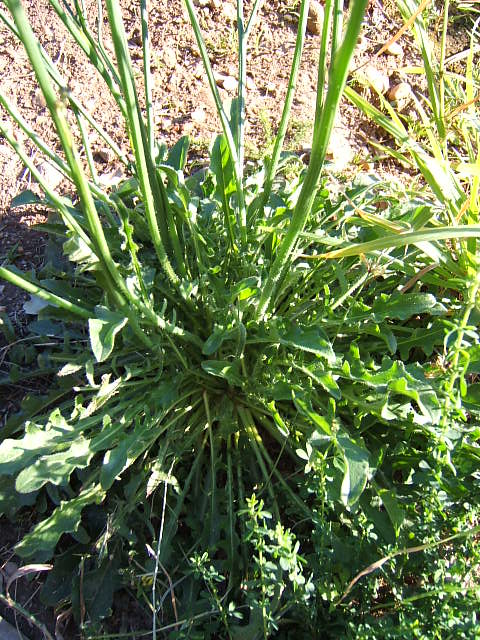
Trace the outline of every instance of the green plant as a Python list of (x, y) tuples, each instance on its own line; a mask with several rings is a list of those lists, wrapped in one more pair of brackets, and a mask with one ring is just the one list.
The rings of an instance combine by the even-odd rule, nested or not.
[[(146, 118), (140, 107), (118, 3), (106, 0), (116, 59), (115, 65), (105, 51), (101, 34), (92, 34), (77, 3), (68, 11), (55, 0), (50, 3), (112, 92), (125, 119), (135, 160), (131, 165), (97, 124), (96, 129), (132, 173), (110, 193), (102, 190), (80, 162), (76, 139), (88, 149), (88, 137), (71, 132), (68, 113), (84, 124), (86, 115), (33, 35), (19, 0), (5, 1), (14, 22), (2, 11), (0, 18), (24, 43), (62, 144), (66, 162), (40, 141), (3, 96), (2, 104), (46, 156), (73, 182), (77, 193), (73, 202), (49, 189), (18, 142), (1, 123), (1, 131), (45, 190), (45, 202), (54, 213), (45, 226), (66, 257), (34, 277), (1, 265), (0, 276), (47, 302), (38, 317), (59, 340), (40, 354), (56, 372), (50, 396), (29, 401), (5, 428), (0, 449), (0, 488), (4, 512), (12, 513), (12, 494), (36, 501), (38, 522), (16, 547), (22, 557), (38, 561), (55, 558), (42, 595), (46, 604), (71, 601), (79, 625), (97, 624), (109, 611), (122, 572), (131, 577), (139, 564), (152, 579), (153, 631), (183, 638), (200, 625), (203, 638), (218, 633), (233, 637), (294, 637), (308, 600), (311, 610), (306, 635), (323, 626), (334, 631), (347, 624), (337, 602), (355, 570), (406, 535), (408, 519), (425, 520), (429, 502), (444, 494), (445, 511), (471, 495), (478, 458), (477, 391), (470, 379), (480, 361), (474, 318), (478, 288), (476, 219), (452, 225), (450, 202), (386, 196), (382, 182), (358, 183), (336, 200), (320, 178), (327, 146), (367, 0), (354, 0), (343, 36), (339, 1), (327, 0), (320, 52), (317, 102), (310, 163), (289, 180), (282, 177), (283, 147), (304, 38), (308, 1), (301, 2), (298, 35), (287, 97), (271, 158), (264, 165), (246, 163), (244, 138), (247, 41), (261, 3), (257, 0), (247, 21), (238, 1), (239, 84), (230, 114), (223, 109), (192, 2), (185, 0), (224, 133), (212, 145), (209, 168), (185, 176), (188, 140), (183, 138), (170, 150), (156, 144), (153, 125), (146, 2), (141, 2)], [(460, 250), (456, 260), (441, 241), (447, 239)], [(465, 202), (465, 192), (455, 183), (456, 204)], [(380, 217), (377, 205), (389, 197), (389, 208)], [(444, 360), (437, 368), (431, 362), (433, 353)], [(37, 201), (33, 194), (25, 194), (22, 203)], [(208, 588), (203, 598), (199, 574)]]

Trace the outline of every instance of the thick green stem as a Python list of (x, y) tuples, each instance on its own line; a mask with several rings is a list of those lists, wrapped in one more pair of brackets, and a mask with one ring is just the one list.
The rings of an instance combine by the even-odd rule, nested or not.
[(209, 84), (216, 106), (217, 112), (221, 123), (224, 136), (229, 150), (233, 168), (236, 187), (237, 205), (237, 212), (240, 223), (240, 231), (243, 244), (246, 244), (247, 240), (245, 198), (237, 148), (233, 137), (229, 119), (223, 107), (213, 73), (205, 44), (201, 32), (197, 17), (193, 5), (192, 0), (184, 0), (190, 19)]
[(154, 116), (151, 84), (152, 84), (150, 64), (151, 64), (149, 31), (148, 18), (148, 0), (141, 0), (141, 13), (142, 35), (143, 57), (144, 88), (145, 92), (145, 104), (147, 116), (147, 134), (150, 156), (154, 157), (155, 138), (154, 135)]
[(52, 7), (64, 24), (66, 28), (101, 76), (115, 99), (119, 107), (124, 114), (125, 110), (125, 104), (117, 85), (116, 79), (98, 54), (97, 46), (87, 29), (82, 30), (69, 12), (64, 11), (58, 0), (49, 0)]
[(118, 4), (112, 0), (107, 0), (107, 6), (117, 62), (123, 91), (126, 103), (127, 117), (136, 163), (136, 168), (145, 206), (145, 212), (150, 231), (153, 244), (159, 261), (168, 278), (176, 288), (179, 283), (179, 279), (174, 270), (167, 255), (156, 217), (155, 207), (150, 180), (154, 178), (151, 166), (149, 171), (146, 151), (143, 140), (142, 124), (140, 118), (140, 112), (133, 75), (123, 22)]
[[(352, 4), (350, 17), (344, 39), (333, 58), (330, 69), (328, 90), (318, 127), (314, 130), (311, 158), (303, 185), (286, 235), (281, 243), (262, 292), (256, 314), (256, 319), (262, 318), (271, 305), (282, 276), (288, 268), (290, 257), (299, 236), (303, 230), (311, 212), (316, 193), (319, 178), (321, 173), (334, 120), (346, 80), (349, 64), (357, 41), (365, 10), (368, 0), (356, 0)], [(323, 88), (317, 87), (317, 93)]]
[(342, 30), (343, 26), (344, 4), (343, 0), (334, 0), (333, 20), (332, 37), (332, 43), (331, 47), (332, 55), (335, 55), (341, 41)]
[(298, 29), (294, 54), (282, 115), (279, 126), (272, 155), (264, 185), (261, 201), (259, 207), (259, 211), (263, 210), (270, 196), (286, 134), (299, 71), (305, 36), (309, 5), (309, 0), (302, 0), (300, 11)]
[(40, 287), (36, 284), (31, 282), (25, 278), (5, 267), (0, 267), (0, 277), (13, 285), (21, 288), (29, 293), (38, 297), (50, 304), (75, 314), (82, 318), (87, 319), (94, 317), (94, 312), (79, 306), (63, 298)]
[(320, 118), (322, 114), (325, 95), (325, 83), (327, 72), (327, 66), (328, 62), (327, 57), (327, 51), (330, 39), (330, 30), (332, 18), (332, 4), (333, 0), (326, 0), (324, 8), (324, 19), (322, 27), (322, 34), (320, 47), (318, 68), (317, 77), (317, 89), (314, 127), (314, 131), (318, 130)]

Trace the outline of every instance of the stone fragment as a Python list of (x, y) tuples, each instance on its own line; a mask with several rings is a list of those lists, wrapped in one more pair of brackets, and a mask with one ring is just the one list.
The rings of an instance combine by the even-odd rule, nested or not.
[(47, 185), (49, 187), (53, 190), (55, 190), (63, 180), (63, 176), (61, 172), (48, 162), (44, 161), (37, 166), (38, 171)]
[(235, 91), (237, 87), (237, 81), (234, 77), (218, 73), (215, 73), (214, 75), (217, 85), (223, 88), (229, 92)]
[(309, 8), (309, 12), (307, 22), (307, 29), (311, 34), (316, 35), (320, 35), (322, 32), (324, 16), (324, 9), (322, 5), (316, 0), (311, 0)]
[(196, 123), (197, 124), (203, 124), (206, 120), (206, 114), (205, 110), (201, 107), (197, 107), (192, 113), (191, 115), (192, 121)]
[(45, 98), (42, 92), (39, 88), (37, 88), (34, 94), (33, 99), (34, 104), (38, 107), (42, 109), (44, 109), (47, 105)]
[(171, 47), (165, 47), (162, 52), (162, 59), (166, 66), (170, 69), (174, 69), (177, 64), (177, 58), (175, 50)]
[(271, 81), (270, 81), (266, 83), (264, 88), (266, 93), (270, 94), (273, 96), (275, 96), (277, 91), (277, 87), (275, 83)]
[(332, 170), (336, 172), (343, 172), (353, 161), (355, 153), (350, 143), (344, 130), (339, 128), (334, 128), (331, 135), (327, 152), (327, 159), (330, 160)]
[(401, 82), (401, 83), (394, 85), (388, 92), (387, 96), (390, 101), (394, 101), (398, 102), (402, 101), (406, 101), (410, 99), (412, 94), (411, 90), (411, 86), (405, 82)]
[(128, 44), (131, 46), (142, 46), (142, 42), (143, 43), (141, 30), (139, 28), (135, 28), (132, 32), (129, 39)]
[(115, 171), (107, 174), (107, 173), (98, 176), (98, 180), (100, 184), (105, 187), (113, 187), (117, 185), (124, 179), (124, 175), (121, 169), (118, 169)]
[(229, 2), (224, 2), (222, 6), (223, 10), (223, 12), (227, 20), (232, 22), (236, 21), (237, 17), (237, 10), (234, 4), (233, 4)]
[(384, 54), (385, 52), (385, 54), (398, 57), (403, 55), (403, 49), (401, 45), (396, 41), (392, 43), (385, 49)]
[(103, 147), (105, 148), (98, 149), (94, 154), (95, 158), (101, 162), (105, 163), (109, 163), (110, 162), (114, 159), (115, 155), (112, 149), (108, 147)]
[(203, 77), (204, 73), (204, 68), (202, 63), (201, 62), (197, 62), (193, 67), (191, 72), (193, 76), (197, 79), (199, 79)]
[(223, 88), (228, 92), (234, 92), (237, 88), (237, 81), (235, 78), (231, 76), (227, 76), (224, 81), (223, 84)]
[(389, 88), (390, 83), (387, 75), (380, 71), (373, 65), (368, 65), (362, 70), (363, 72), (361, 75), (364, 79), (370, 85), (379, 93), (384, 94)]

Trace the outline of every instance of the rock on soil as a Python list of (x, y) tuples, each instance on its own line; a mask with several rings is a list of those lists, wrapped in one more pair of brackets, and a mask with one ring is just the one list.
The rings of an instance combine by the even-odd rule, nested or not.
[(412, 96), (411, 87), (408, 83), (402, 81), (401, 83), (394, 85), (388, 92), (387, 96), (390, 101), (394, 101), (398, 102), (405, 101), (409, 100)]
[(162, 54), (162, 59), (166, 66), (171, 69), (175, 68), (177, 64), (177, 58), (175, 50), (171, 47), (164, 47)]
[(397, 42), (393, 42), (385, 49), (384, 53), (388, 55), (395, 56), (399, 57), (403, 55), (403, 49), (401, 45)]
[(237, 16), (237, 12), (236, 8), (232, 3), (228, 2), (224, 2), (223, 5), (223, 13), (227, 20), (233, 22), (236, 20)]
[(362, 80), (371, 86), (379, 93), (383, 94), (387, 92), (389, 88), (390, 84), (389, 78), (386, 74), (379, 70), (374, 66), (370, 64), (363, 68), (359, 74), (359, 78), (362, 82)]
[(315, 35), (320, 35), (322, 32), (324, 16), (324, 9), (322, 5), (318, 2), (316, 0), (312, 0), (309, 7), (309, 11), (307, 23), (307, 30), (311, 33)]
[(48, 162), (44, 161), (38, 165), (37, 169), (40, 174), (43, 178), (48, 186), (53, 190), (54, 190), (59, 186), (63, 179), (63, 175), (52, 165)]

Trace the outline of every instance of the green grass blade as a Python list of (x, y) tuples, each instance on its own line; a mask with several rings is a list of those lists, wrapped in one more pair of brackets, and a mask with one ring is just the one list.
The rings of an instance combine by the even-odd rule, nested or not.
[(378, 125), (393, 136), (401, 146), (409, 151), (417, 167), (439, 201), (447, 207), (455, 218), (467, 198), (457, 178), (446, 161), (434, 157), (428, 154), (419, 143), (411, 138), (396, 115), (392, 119), (388, 117), (349, 87), (345, 87), (345, 96)]
[(453, 226), (441, 227), (426, 230), (404, 233), (388, 236), (370, 241), (351, 245), (317, 256), (311, 256), (314, 258), (324, 258), (333, 259), (357, 255), (415, 244), (450, 239), (458, 239), (475, 238), (480, 237), (480, 225), (467, 225), (457, 227)]
[[(427, 81), (431, 106), (439, 137), (443, 140), (446, 134), (445, 123), (442, 117), (440, 99), (438, 79), (437, 77), (438, 69), (431, 39), (426, 28), (422, 15), (418, 14), (413, 24), (414, 35), (420, 48), (424, 65), (424, 69)], [(397, 0), (397, 4), (405, 20), (409, 20), (416, 10), (418, 5), (415, 0)]]
[(245, 116), (246, 73), (247, 55), (247, 37), (244, 30), (244, 15), (243, 0), (237, 0), (237, 24), (238, 46), (238, 65), (237, 114), (236, 122), (237, 126), (238, 160), (239, 179), (243, 182), (244, 168), (244, 138)]
[(82, 141), (82, 147), (85, 151), (86, 156), (88, 165), (90, 172), (91, 177), (94, 184), (98, 184), (98, 178), (91, 148), (88, 131), (83, 120), (83, 118), (78, 112), (75, 114), (80, 133)]
[(264, 0), (256, 0), (252, 8), (245, 30), (245, 37), (248, 38), (251, 32), (256, 20), (258, 14), (264, 4)]

